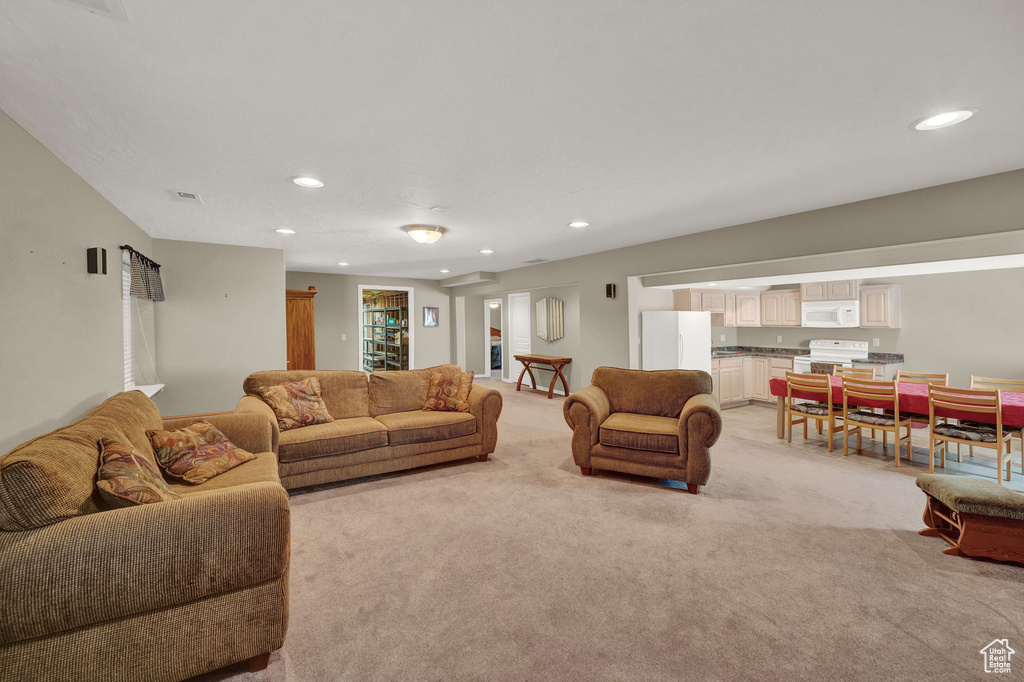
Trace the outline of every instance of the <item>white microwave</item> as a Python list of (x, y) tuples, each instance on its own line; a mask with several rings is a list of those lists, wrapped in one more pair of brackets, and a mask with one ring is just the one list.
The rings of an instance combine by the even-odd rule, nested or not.
[(859, 300), (850, 301), (823, 301), (803, 302), (801, 308), (801, 322), (803, 327), (860, 327)]

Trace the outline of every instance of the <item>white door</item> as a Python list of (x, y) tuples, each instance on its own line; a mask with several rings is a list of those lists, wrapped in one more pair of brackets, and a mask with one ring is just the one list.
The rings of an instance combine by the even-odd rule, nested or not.
[[(518, 354), (530, 354), (532, 349), (532, 334), (530, 293), (518, 293), (508, 295), (509, 312), (508, 317), (509, 324), (510, 356)], [(510, 368), (508, 376), (510, 381), (516, 381), (523, 369), (523, 364), (510, 358), (507, 360), (503, 359), (503, 364)], [(525, 380), (529, 380), (528, 375)]]

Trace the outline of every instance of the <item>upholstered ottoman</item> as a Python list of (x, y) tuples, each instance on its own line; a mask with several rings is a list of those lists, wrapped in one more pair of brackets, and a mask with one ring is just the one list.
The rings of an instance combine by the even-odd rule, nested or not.
[(918, 534), (941, 537), (951, 544), (942, 553), (959, 556), (981, 557), (1024, 564), (1024, 495), (988, 480), (961, 476), (934, 474), (920, 474), (915, 483), (925, 492), (927, 501), (923, 519), (927, 526)]

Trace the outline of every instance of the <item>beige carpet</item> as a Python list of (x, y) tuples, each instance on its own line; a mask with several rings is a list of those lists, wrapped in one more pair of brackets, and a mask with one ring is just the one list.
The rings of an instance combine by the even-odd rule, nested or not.
[(1019, 652), (1013, 675), (1024, 676), (1024, 567), (944, 556), (942, 540), (917, 536), (924, 499), (912, 479), (925, 465), (894, 467), (882, 449), (859, 455), (828, 454), (819, 436), (789, 445), (775, 438), (774, 409), (752, 406), (725, 411), (725, 434), (713, 451), (712, 479), (697, 497), (656, 482), (610, 474), (585, 478), (573, 464), (560, 402), (499, 384), (505, 398), (497, 451), (486, 464), (474, 461), (298, 492), (292, 496), (293, 550), (289, 633), (285, 644), (262, 673), (220, 672), (200, 680), (343, 680), (985, 680), (979, 648), (1001, 637)]

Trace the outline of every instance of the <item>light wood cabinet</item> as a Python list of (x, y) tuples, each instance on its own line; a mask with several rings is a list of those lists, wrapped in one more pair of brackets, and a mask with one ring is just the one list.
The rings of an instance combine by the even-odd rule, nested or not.
[(736, 326), (736, 294), (733, 292), (725, 292), (725, 299), (724, 326), (729, 327)]
[(760, 294), (757, 292), (747, 292), (736, 292), (736, 326), (761, 326), (761, 313)]
[(834, 280), (834, 281), (802, 283), (800, 292), (801, 300), (806, 301), (853, 300), (857, 298), (858, 292), (857, 280)]
[(710, 372), (712, 380), (712, 393), (716, 399), (718, 399), (721, 404), (720, 385), (720, 378), (719, 371), (720, 373), (719, 363), (720, 361), (716, 359), (712, 359), (711, 364), (711, 370)]
[(781, 298), (778, 291), (763, 291), (760, 296), (761, 306), (761, 326), (779, 326), (781, 322)]
[(721, 360), (719, 366), (720, 390), (720, 403), (725, 404), (744, 400), (743, 393), (743, 378), (742, 374), (743, 366), (743, 361), (739, 357), (726, 360)]
[(897, 328), (901, 327), (900, 302), (900, 285), (871, 285), (861, 287), (859, 292), (860, 308), (860, 326), (868, 328)]
[(725, 292), (721, 291), (701, 291), (701, 310), (716, 313), (725, 313)]
[(801, 299), (800, 290), (795, 289), (791, 290), (785, 290), (780, 292), (780, 302), (781, 318), (779, 326), (794, 326), (798, 327), (802, 325), (801, 314)]
[(751, 398), (758, 400), (769, 400), (770, 396), (768, 392), (768, 380), (770, 368), (769, 358), (760, 358), (756, 357), (752, 359), (752, 375), (751, 379), (752, 389)]
[(751, 358), (742, 358), (742, 380), (743, 384), (742, 389), (742, 396), (744, 400), (750, 400), (753, 396), (752, 365), (754, 359)]

